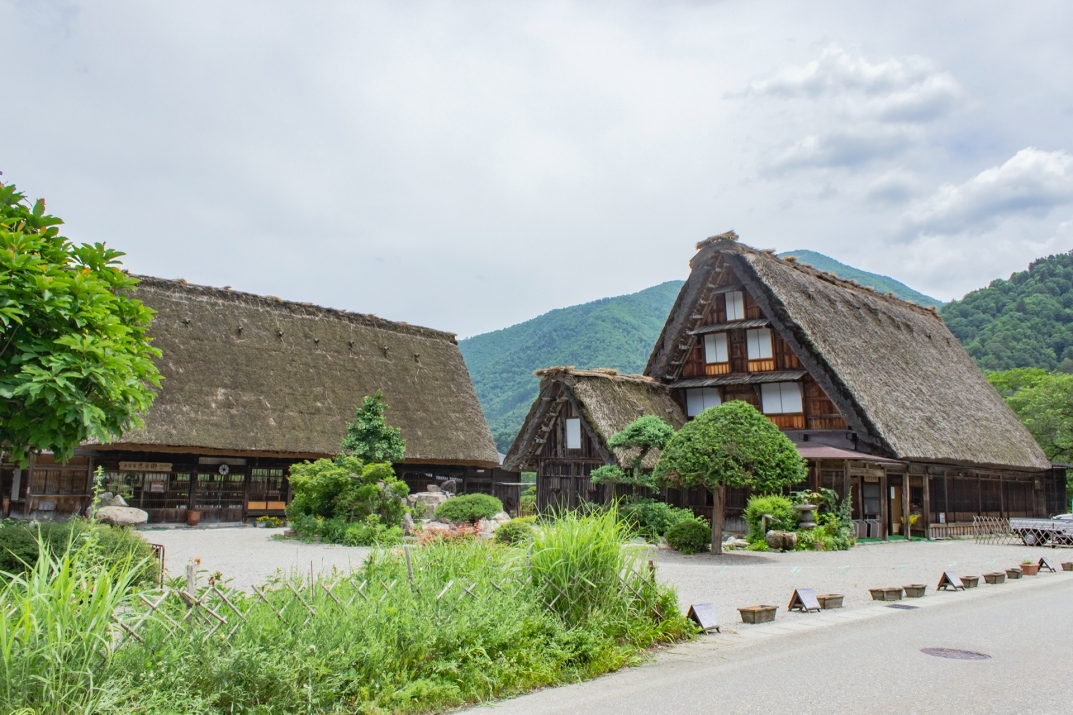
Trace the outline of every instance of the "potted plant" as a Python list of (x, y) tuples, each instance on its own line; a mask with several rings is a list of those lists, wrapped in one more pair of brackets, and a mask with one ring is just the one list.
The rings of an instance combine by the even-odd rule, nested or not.
[(1030, 559), (1024, 559), (1021, 563), (1020, 569), (1025, 576), (1034, 576), (1038, 575), (1040, 564), (1037, 562)]
[(202, 511), (198, 510), (191, 509), (187, 511), (186, 517), (188, 526), (193, 527), (198, 526), (201, 516), (201, 512)]
[(980, 577), (975, 575), (971, 576), (961, 576), (962, 583), (966, 589), (972, 588), (976, 588), (978, 585)]
[(987, 584), (1002, 584), (1006, 579), (1006, 572), (993, 572), (991, 573), (986, 573), (982, 576)]
[(777, 610), (777, 606), (771, 605), (755, 605), (757, 606), (742, 607), (738, 608), (739, 612), (744, 623), (758, 624), (773, 621)]
[(842, 608), (843, 606), (844, 594), (822, 594), (817, 596), (817, 599), (822, 609), (831, 609)]
[(904, 586), (905, 596), (908, 598), (919, 598), (924, 596), (926, 591), (926, 585), (922, 584), (913, 584)]
[(1005, 571), (1007, 578), (1012, 580), (1021, 578), (1023, 574), (1022, 570), (1017, 567), (1011, 567)]

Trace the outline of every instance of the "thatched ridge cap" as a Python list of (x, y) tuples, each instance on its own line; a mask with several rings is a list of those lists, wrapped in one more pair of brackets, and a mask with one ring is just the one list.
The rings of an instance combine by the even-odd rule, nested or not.
[(554, 366), (534, 371), (537, 377), (553, 379), (562, 377), (601, 378), (615, 381), (630, 382), (647, 385), (662, 385), (661, 381), (639, 374), (623, 374), (614, 369), (608, 368), (577, 369), (572, 366)]
[(286, 300), (273, 296), (255, 294), (236, 290), (229, 287), (221, 288), (188, 283), (185, 279), (167, 279), (153, 276), (131, 275), (140, 281), (139, 288), (145, 287), (190, 295), (205, 299), (263, 307), (273, 310), (284, 310), (292, 314), (340, 320), (364, 326), (403, 334), (457, 342), (455, 333), (384, 319), (372, 314), (365, 314), (321, 306), (308, 302)]
[(796, 260), (788, 260), (768, 250), (760, 250), (739, 242), (736, 235), (731, 241), (726, 238), (727, 234), (707, 239), (699, 244), (697, 249), (711, 245), (713, 251), (723, 253), (733, 253), (758, 259), (778, 262), (804, 274), (848, 291), (878, 299), (897, 307), (910, 309), (921, 315), (943, 322), (941, 316), (934, 307), (927, 307), (899, 298), (892, 293), (881, 293), (873, 287), (863, 285), (853, 279), (843, 279), (832, 273), (820, 270)]

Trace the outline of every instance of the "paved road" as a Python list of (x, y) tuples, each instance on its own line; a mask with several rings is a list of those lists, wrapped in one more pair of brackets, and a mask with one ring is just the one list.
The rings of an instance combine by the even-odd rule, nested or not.
[[(712, 713), (776, 715), (782, 713), (899, 713), (1073, 713), (1073, 579), (1059, 577), (1021, 589), (1015, 584), (982, 597), (946, 593), (929, 596), (929, 607), (889, 613), (844, 624), (719, 647), (719, 634), (660, 655), (654, 664), (631, 669), (583, 684), (539, 692), (494, 706), (474, 709), (466, 712), (538, 715), (604, 715)], [(960, 648), (990, 654), (987, 661), (948, 660), (920, 653), (924, 647)]]

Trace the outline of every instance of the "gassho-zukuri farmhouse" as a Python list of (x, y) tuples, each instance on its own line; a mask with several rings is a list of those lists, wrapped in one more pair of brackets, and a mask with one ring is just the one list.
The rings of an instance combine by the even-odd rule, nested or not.
[(9, 463), (1, 467), (5, 515), (26, 518), (53, 518), (80, 512), (91, 499), (92, 472), (98, 467), (131, 487), (130, 505), (145, 510), (154, 522), (184, 522), (190, 509), (200, 511), (202, 521), (237, 522), (263, 515), (281, 515), (289, 499), (288, 470), (293, 463), (335, 455), (363, 397), (381, 391), (387, 404), (387, 424), (400, 428), (406, 443), (405, 459), (395, 469), (414, 492), (454, 477), (463, 491), (495, 492), (495, 483), (518, 478), (499, 471), (499, 457), (453, 334), (364, 315), (229, 290), (191, 285), (181, 281), (144, 277), (136, 296), (157, 312), (149, 334), (163, 355), (158, 364), (165, 381), (152, 407), (144, 416), (144, 428), (129, 432), (113, 444), (86, 444), (67, 465), (56, 464), (47, 453), (35, 456), (26, 470)]
[[(808, 479), (800, 488), (832, 488), (843, 497), (850, 493), (859, 537), (887, 537), (907, 529), (926, 536), (966, 535), (975, 515), (1041, 517), (1066, 511), (1065, 468), (1050, 463), (1041, 448), (976, 366), (936, 312), (740, 243), (730, 232), (701, 241), (685, 282), (642, 375), (621, 375), (613, 370), (577, 370), (560, 366), (540, 371), (540, 392), (504, 462), (505, 469), (537, 472), (537, 505), (541, 511), (569, 508), (610, 497), (589, 479), (592, 470), (607, 463), (627, 468), (629, 455), (607, 448), (608, 439), (641, 415), (657, 415), (676, 429), (705, 409), (732, 400), (744, 400), (762, 412), (792, 440), (809, 465)], [(664, 489), (660, 497), (710, 518), (714, 501), (708, 491)], [(727, 530), (740, 530), (748, 491), (730, 488), (726, 496)], [(646, 458), (652, 467), (659, 455), (653, 451)]]

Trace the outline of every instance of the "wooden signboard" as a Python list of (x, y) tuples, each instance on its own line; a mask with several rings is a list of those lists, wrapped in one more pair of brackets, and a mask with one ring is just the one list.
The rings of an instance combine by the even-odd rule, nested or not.
[(947, 571), (943, 573), (936, 590), (964, 590), (964, 586), (959, 576), (955, 572)]
[(1058, 571), (1055, 565), (1051, 560), (1050, 557), (1042, 557), (1039, 561), (1039, 566), (1041, 569), (1045, 569), (1053, 573)]
[(692, 604), (689, 609), (687, 617), (697, 623), (700, 628), (706, 633), (713, 631), (720, 632), (720, 627), (712, 604), (708, 603), (703, 603), (699, 604)]
[(172, 463), (145, 462), (131, 461), (121, 461), (119, 464), (119, 470), (125, 472), (170, 472), (172, 468)]
[(795, 589), (788, 608), (789, 611), (814, 612), (819, 612), (821, 608), (814, 589), (808, 588)]

